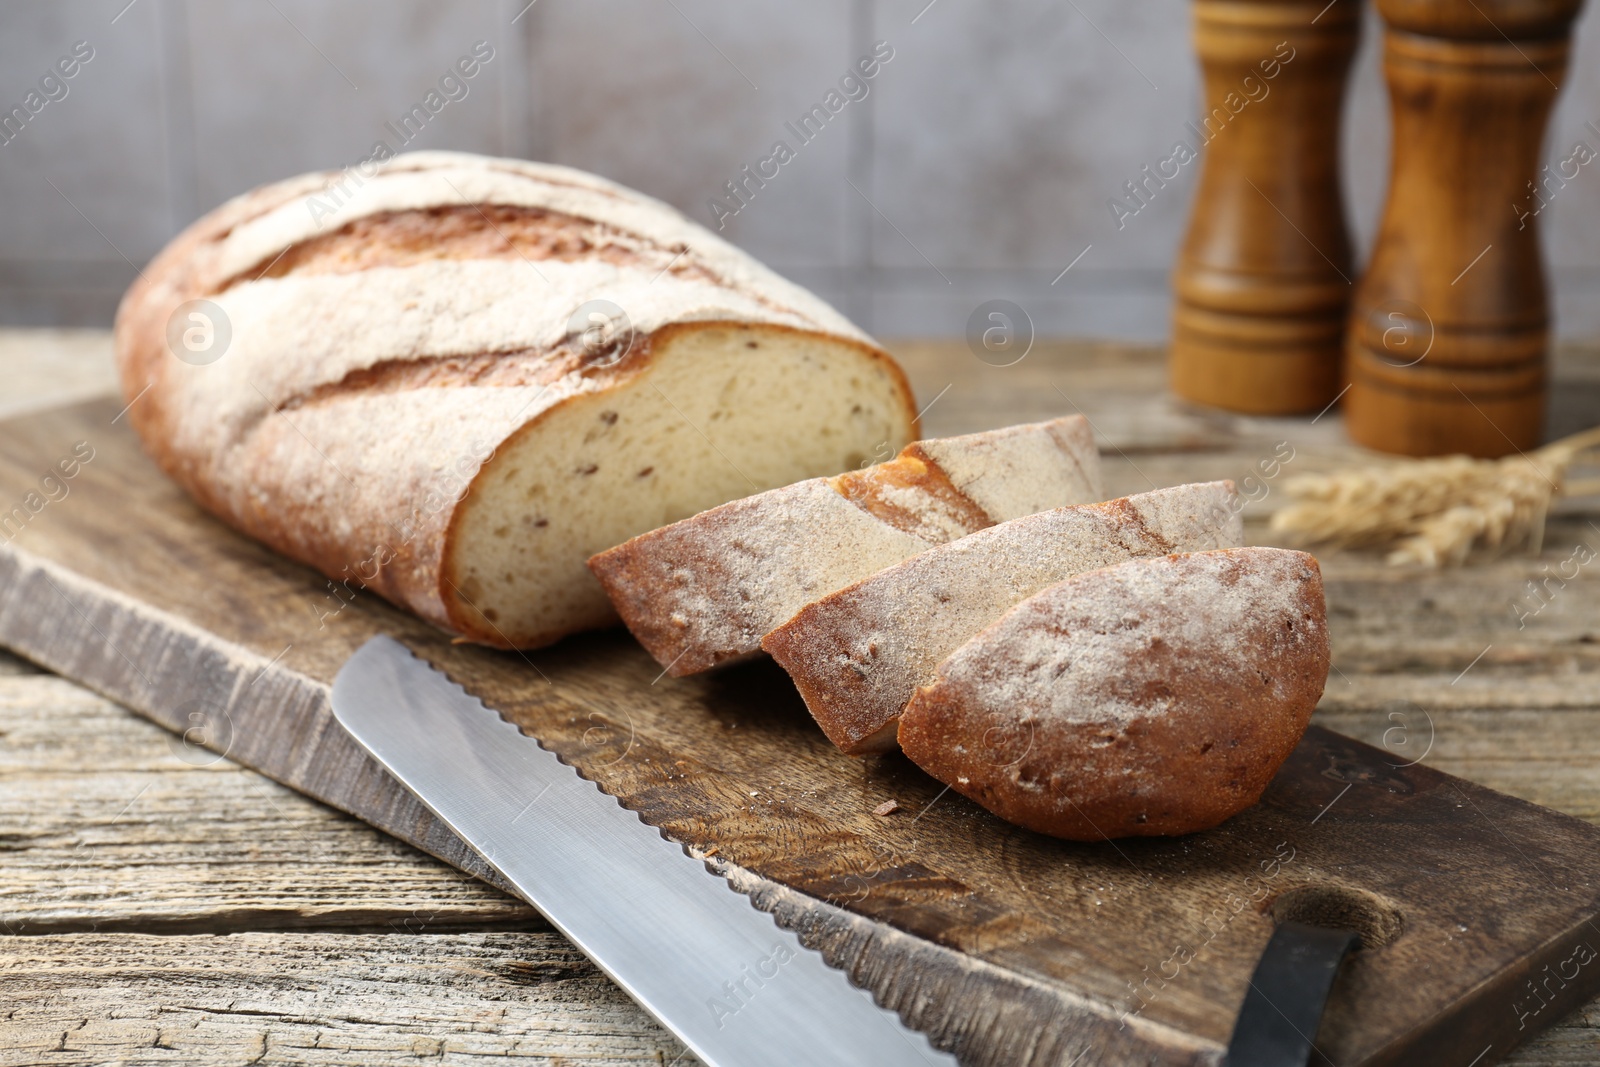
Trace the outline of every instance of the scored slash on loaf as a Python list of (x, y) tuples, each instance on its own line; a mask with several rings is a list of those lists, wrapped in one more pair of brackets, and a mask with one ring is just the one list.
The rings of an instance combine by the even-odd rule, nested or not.
[(899, 720), (902, 751), (928, 773), (1005, 819), (1043, 833), (1075, 840), (1189, 833), (1214, 826), (1255, 803), (1302, 736), (1325, 685), (1331, 661), (1319, 564), (1307, 553), (1273, 548), (1242, 548), (1135, 560), (1070, 578), (1027, 599), (939, 664), (936, 678), (917, 692)]
[(1243, 541), (1239, 502), (1232, 482), (1221, 481), (1179, 486), (1100, 503), (1062, 508), (1014, 519), (929, 550), (814, 601), (763, 638), (762, 645), (791, 675), (814, 718), (833, 742), (848, 753), (860, 755), (893, 750), (901, 711), (942, 659), (1026, 597), (1068, 577), (1136, 557), (1237, 546)]
[(912, 444), (891, 461), (830, 478), (817, 478), (727, 504), (599, 553), (588, 562), (631, 632), (672, 676), (685, 676), (759, 652), (762, 638), (810, 602), (920, 552), (1016, 517), (1102, 497), (1098, 457), (1090, 426), (1081, 415), (1046, 422)]
[[(313, 173), (267, 186), (225, 203), (180, 234), (131, 286), (117, 314), (116, 351), (129, 417), (151, 455), (211, 513), (353, 590), (369, 588), (444, 628), (489, 645), (531, 648), (616, 621), (608, 600), (584, 564), (590, 554), (736, 497), (842, 470), (917, 438), (916, 409), (903, 372), (880, 347), (831, 308), (664, 204), (600, 178), (567, 168), (440, 151), (398, 156), (360, 174)], [(188, 350), (191, 322), (208, 324), (216, 350)], [(338, 182), (337, 213), (327, 217), (328, 185)]]

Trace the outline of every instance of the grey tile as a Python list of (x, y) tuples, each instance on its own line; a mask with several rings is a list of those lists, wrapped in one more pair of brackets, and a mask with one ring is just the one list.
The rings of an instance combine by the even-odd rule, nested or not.
[[(1584, 267), (1555, 268), (1552, 272), (1554, 335), (1560, 339), (1592, 342), (1600, 338), (1600, 268), (1588, 266)], [(1594, 424), (1597, 413), (1590, 412), (1589, 422)]]
[[(1567, 174), (1577, 173), (1549, 199), (1549, 206), (1537, 215), (1549, 261), (1555, 269), (1558, 286), (1565, 280), (1563, 269), (1578, 268), (1593, 273), (1600, 268), (1600, 156), (1579, 167), (1574, 158), (1574, 149), (1580, 142), (1592, 152), (1600, 153), (1600, 64), (1593, 58), (1600, 54), (1600, 11), (1591, 3), (1578, 23), (1568, 73), (1546, 138), (1541, 163), (1549, 165), (1552, 173), (1559, 175), (1564, 162)], [(1563, 300), (1569, 314), (1558, 316), (1558, 327), (1564, 329), (1572, 319), (1575, 301)], [(1526, 200), (1520, 210), (1528, 209)]]
[(1387, 188), (1390, 144), (1389, 102), (1382, 69), (1383, 23), (1371, 6), (1364, 9), (1361, 43), (1350, 72), (1342, 123), (1341, 151), (1347, 220), (1354, 243), (1358, 267), (1367, 261), (1383, 210)]
[[(1552, 294), (1553, 332), (1559, 339), (1600, 339), (1600, 157), (1583, 166), (1536, 218), (1544, 244), (1548, 283)], [(1575, 64), (1562, 103), (1551, 125), (1543, 160), (1555, 173), (1559, 164), (1573, 157), (1573, 150), (1579, 142), (1600, 153), (1600, 136), (1588, 124), (1600, 127), (1600, 78), (1594, 64)], [(1582, 27), (1588, 31), (1578, 45), (1592, 56), (1600, 49), (1600, 20), (1590, 15)], [(1525, 201), (1519, 210), (1528, 210)]]
[[(701, 0), (469, 0), (456, 4), (370, 0), (65, 0), (52, 4), (9, 4), (0, 45), (0, 103), (16, 103), (74, 40), (89, 39), (96, 56), (12, 143), (0, 145), (0, 322), (102, 324), (134, 269), (199, 212), (264, 181), (359, 160), (413, 102), (420, 100), (448, 65), (481, 38), (497, 51), (464, 100), (449, 104), (410, 145), (537, 157), (593, 170), (662, 198), (714, 226), (707, 202), (782, 139), (797, 153), (727, 224), (724, 234), (882, 334), (960, 334), (973, 307), (992, 296), (1014, 299), (1028, 310), (1039, 333), (1157, 339), (1166, 333), (1169, 267), (1186, 223), (1192, 170), (1118, 230), (1106, 203), (1142, 166), (1166, 155), (1198, 108), (1198, 73), (1189, 42), (1189, 0), (988, 0), (819, 0), (804, 7), (763, 0), (734, 5)], [(1541, 216), (1560, 337), (1600, 335), (1600, 161), (1584, 168)], [(1389, 133), (1378, 20), (1370, 12), (1347, 103), (1343, 141), (1348, 213), (1363, 256), (1369, 247), (1386, 193)], [(1543, 159), (1561, 161), (1579, 139), (1600, 151), (1600, 70), (1600, 13), (1585, 13)], [(895, 48), (864, 101), (850, 104), (808, 145), (788, 130), (877, 39)]]
[(769, 155), (781, 139), (796, 153), (763, 188), (755, 187), (747, 205), (725, 223), (723, 235), (781, 269), (847, 264), (852, 193), (847, 185), (853, 140), (862, 136), (861, 121), (876, 99), (875, 85), (863, 103), (846, 105), (811, 143), (803, 145), (785, 126), (823, 98), (855, 60), (858, 50), (849, 0), (813, 0), (805, 5), (753, 0), (735, 6), (703, 0), (645, 4), (630, 0), (548, 3), (538, 6), (534, 70), (544, 149), (550, 160), (591, 170), (669, 202), (703, 224), (719, 225), (707, 201), (724, 194), (724, 185)]
[[(444, 5), (417, 0), (352, 0), (334, 5), (311, 0), (275, 0), (271, 3), (192, 3), (188, 7), (200, 208), (205, 209), (257, 185), (310, 170), (341, 167), (361, 160), (382, 139), (393, 149), (455, 149), (499, 154), (503, 151), (501, 51), (494, 43), (518, 32), (493, 0)], [(465, 87), (466, 96), (446, 103), (408, 144), (385, 124), (397, 124), (480, 39), (496, 49), (495, 56)]]
[(67, 288), (45, 287), (16, 288), (0, 285), (0, 325), (7, 327), (87, 327), (110, 328), (123, 288), (108, 289), (79, 286)]
[(128, 260), (140, 264), (165, 241), (172, 223), (168, 210), (158, 14), (154, 2), (138, 6), (112, 25), (121, 3), (64, 0), (55, 4), (7, 5), (5, 31), (0, 38), (0, 103), (6, 111), (25, 102), (25, 97), (77, 41), (86, 41), (93, 55), (72, 78), (61, 83), (66, 95), (44, 104), (16, 137), (0, 146), (0, 186), (4, 199), (0, 217), (0, 258), (46, 260)]
[(137, 276), (135, 268), (120, 260), (70, 260), (52, 259), (0, 259), (0, 323), (10, 326), (28, 326), (109, 327), (122, 294)]
[(1032, 0), (999, 0), (978, 4), (942, 0), (917, 17), (927, 0), (879, 0), (874, 33), (894, 43), (897, 58), (883, 76), (872, 165), (874, 198), (893, 226), (880, 222), (873, 234), (873, 262), (893, 266), (920, 265), (925, 257), (940, 268), (1061, 268), (1089, 243), (1095, 245), (1087, 268), (1161, 267), (1169, 263), (1185, 219), (1193, 173), (1171, 184), (1145, 210), (1119, 230), (1106, 203), (1142, 166), (1167, 156), (1195, 109), (1199, 75), (1188, 44), (1188, 8), (1184, 0), (1148, 0), (1140, 4), (1085, 0), (1064, 4)]
[(1151, 342), (1163, 340), (1167, 333), (1171, 299), (1167, 268), (1163, 267), (1074, 272), (1061, 283), (1052, 287), (1049, 271), (1008, 269), (952, 269), (947, 283), (929, 271), (887, 269), (877, 272), (870, 318), (873, 331), (882, 336), (966, 336), (969, 321), (985, 303), (1000, 298), (1021, 307), (1035, 337), (1115, 338)]

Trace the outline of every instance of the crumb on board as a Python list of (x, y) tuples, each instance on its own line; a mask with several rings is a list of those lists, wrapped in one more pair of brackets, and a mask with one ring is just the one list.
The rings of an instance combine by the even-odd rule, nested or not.
[(719, 852), (719, 847), (713, 844), (710, 848), (705, 850), (702, 855), (707, 858), (714, 856)]
[(887, 816), (899, 810), (899, 805), (897, 801), (893, 799), (888, 799), (873, 809), (873, 814), (879, 816)]

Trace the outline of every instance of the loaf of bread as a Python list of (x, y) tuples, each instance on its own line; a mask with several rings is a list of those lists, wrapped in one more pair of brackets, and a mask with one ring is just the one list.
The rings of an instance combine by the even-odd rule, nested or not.
[(224, 204), (173, 240), (129, 291), (117, 315), (116, 349), (129, 417), (152, 456), (206, 508), (228, 523), (351, 588), (367, 587), (449, 630), (492, 646), (533, 647), (616, 619), (585, 561), (594, 552), (733, 498), (856, 466), (916, 438), (915, 408), (905, 376), (883, 350), (829, 307), (661, 203), (574, 169), (431, 151), (272, 184)]
[(1098, 458), (1091, 429), (1082, 415), (910, 445), (893, 460), (829, 479), (817, 478), (721, 506), (598, 554), (589, 563), (635, 638), (675, 677), (690, 674), (758, 652), (762, 637), (809, 602), (922, 551), (1012, 518), (1101, 496)]
[(1242, 548), (1135, 560), (1072, 577), (1024, 601), (940, 664), (934, 681), (916, 693), (901, 718), (898, 737), (905, 753), (931, 775), (1005, 819), (1043, 833), (1075, 840), (1188, 833), (1212, 827), (1254, 803), (1298, 742), (1323, 691), (1330, 663), (1322, 581), (1316, 560), (1306, 553), (1270, 548)]
[(894, 749), (899, 716), (919, 685), (929, 681), (940, 661), (1025, 598), (1068, 577), (1138, 557), (1237, 546), (1243, 541), (1234, 484), (1221, 481), (1179, 486), (1096, 504), (1063, 508), (1015, 519), (929, 550), (816, 600), (766, 636), (761, 645), (790, 673), (811, 712), (831, 740), (846, 752), (862, 755)]

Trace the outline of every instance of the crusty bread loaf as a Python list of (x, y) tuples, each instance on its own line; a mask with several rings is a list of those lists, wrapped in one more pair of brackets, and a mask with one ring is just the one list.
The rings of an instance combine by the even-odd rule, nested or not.
[(809, 604), (766, 636), (761, 645), (791, 674), (810, 711), (832, 741), (846, 752), (861, 755), (893, 749), (900, 712), (942, 659), (1025, 598), (1067, 577), (1136, 557), (1236, 546), (1243, 540), (1233, 484), (1225, 481), (1178, 486), (1096, 504), (1063, 508), (1019, 518), (926, 551)]
[(930, 774), (1007, 820), (1046, 834), (1077, 840), (1186, 833), (1212, 827), (1256, 802), (1300, 738), (1323, 691), (1330, 662), (1322, 581), (1316, 560), (1306, 553), (1270, 548), (1243, 548), (1136, 560), (1070, 578), (1026, 600), (942, 662), (933, 683), (919, 690), (902, 716), (898, 736), (904, 752)]
[[(259, 189), (222, 206), (183, 232), (145, 271), (120, 306), (115, 343), (131, 421), (158, 462), (218, 517), (353, 588), (367, 587), (448, 629), (487, 644), (530, 648), (616, 618), (584, 561), (594, 552), (735, 497), (846, 468), (916, 438), (915, 408), (902, 372), (879, 347), (830, 308), (663, 204), (570, 168), (433, 152), (395, 157), (377, 169), (306, 175)], [(193, 335), (224, 350), (184, 352), (172, 339)], [(608, 301), (623, 313), (576, 314), (592, 301)]]
[(632, 633), (674, 677), (696, 672), (758, 652), (762, 637), (810, 601), (926, 549), (1017, 516), (1101, 497), (1099, 466), (1091, 428), (1081, 415), (910, 445), (894, 460), (828, 479), (818, 478), (727, 504), (667, 527), (644, 534), (590, 559), (590, 564)]

